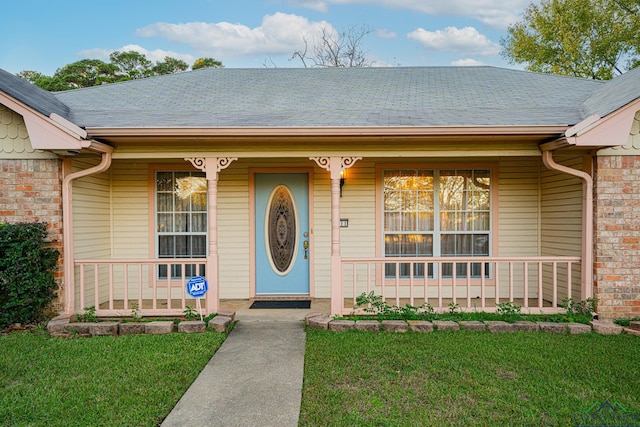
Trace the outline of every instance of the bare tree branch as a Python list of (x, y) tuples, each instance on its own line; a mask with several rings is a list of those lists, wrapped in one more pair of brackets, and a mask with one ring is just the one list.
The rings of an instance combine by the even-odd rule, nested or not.
[(308, 48), (308, 43), (307, 39), (303, 36), (303, 40), (305, 45), (304, 51), (294, 51), (291, 58), (289, 59), (290, 61), (295, 59), (296, 57), (300, 59), (304, 67), (304, 68), (308, 68), (306, 61), (307, 54)]
[(364, 38), (373, 31), (369, 27), (364, 26), (358, 27), (354, 26), (345, 31), (338, 33), (331, 30), (327, 27), (323, 27), (319, 35), (319, 39), (312, 47), (312, 56), (308, 56), (308, 41), (304, 36), (303, 38), (305, 45), (304, 51), (295, 51), (292, 55), (291, 60), (299, 58), (305, 68), (309, 66), (308, 60), (313, 64), (313, 67), (369, 67), (373, 64), (367, 57), (367, 53), (363, 48)]

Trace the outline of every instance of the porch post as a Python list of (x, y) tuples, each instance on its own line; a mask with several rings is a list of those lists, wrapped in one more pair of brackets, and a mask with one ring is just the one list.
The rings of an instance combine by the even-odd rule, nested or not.
[(210, 286), (205, 298), (207, 310), (207, 314), (213, 313), (219, 311), (219, 268), (218, 245), (217, 193), (218, 191), (218, 173), (229, 166), (232, 161), (237, 160), (237, 158), (186, 158), (193, 166), (205, 172), (207, 181), (208, 223), (208, 233), (209, 237), (207, 263), (207, 281)]
[(330, 172), (331, 184), (331, 273), (331, 315), (341, 315), (344, 303), (344, 294), (342, 276), (342, 270), (340, 244), (340, 181), (343, 170), (351, 167), (356, 161), (361, 159), (361, 157), (312, 157), (310, 159), (315, 161), (319, 166)]

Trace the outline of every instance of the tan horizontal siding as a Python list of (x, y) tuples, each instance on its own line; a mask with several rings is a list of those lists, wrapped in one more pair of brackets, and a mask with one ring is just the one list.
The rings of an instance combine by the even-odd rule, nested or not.
[(539, 192), (538, 188), (539, 172), (539, 158), (514, 158), (501, 161), (499, 167), (498, 192), (498, 252), (498, 256), (535, 256), (539, 254)]
[[(110, 171), (101, 174), (84, 177), (72, 181), (73, 189), (74, 247), (74, 257), (79, 258), (107, 258), (111, 256), (111, 248), (110, 233), (111, 229), (110, 218)], [(95, 159), (84, 159), (80, 158), (73, 161), (73, 171), (84, 170), (94, 166), (99, 162)]]
[[(72, 181), (74, 250), (74, 259), (89, 259), (93, 258), (102, 259), (111, 257), (110, 178), (112, 172), (108, 171), (100, 174), (83, 177)], [(79, 277), (79, 272), (76, 268), (76, 310), (81, 311), (86, 307), (96, 306), (95, 288), (88, 282), (84, 294), (85, 300), (80, 300)], [(90, 168), (98, 164), (99, 160), (95, 158), (78, 158), (73, 160), (72, 167), (73, 172)], [(98, 289), (98, 303), (102, 303), (108, 299), (107, 289)], [(99, 282), (106, 283), (108, 279), (108, 272), (100, 269), (99, 276)], [(93, 280), (93, 273), (91, 273), (91, 280)]]
[(149, 212), (149, 186), (154, 184), (149, 182), (149, 166), (146, 162), (132, 161), (114, 161), (111, 168), (113, 179), (113, 220), (114, 258), (118, 259), (129, 258), (146, 258), (153, 254), (153, 249), (149, 247), (149, 234), (150, 230), (148, 218)]
[[(580, 230), (580, 182), (569, 182), (543, 168), (539, 157), (508, 157), (500, 159), (478, 161), (497, 165), (496, 216), (494, 235), (494, 256), (532, 256), (556, 253), (560, 255), (579, 254)], [(257, 162), (253, 159), (238, 159), (219, 173), (218, 194), (219, 253), (221, 298), (248, 298), (250, 289), (251, 221), (249, 214), (250, 199), (249, 176), (252, 169), (277, 171), (284, 168), (308, 168), (313, 170), (313, 196), (311, 200), (313, 219), (311, 226), (312, 240), (311, 254), (314, 266), (315, 296), (325, 298), (330, 296), (331, 211), (331, 186), (328, 172), (308, 159), (289, 159), (265, 158)], [(145, 258), (154, 255), (154, 233), (149, 214), (155, 210), (149, 199), (154, 182), (149, 182), (150, 168), (157, 166), (161, 161), (115, 160), (109, 172), (111, 178), (111, 193), (88, 195), (99, 191), (104, 184), (97, 180), (89, 180), (84, 188), (85, 198), (80, 204), (86, 216), (102, 215), (105, 234), (113, 236), (113, 258)], [(349, 219), (349, 226), (340, 230), (342, 242), (341, 252), (344, 257), (370, 257), (376, 255), (376, 238), (381, 231), (381, 225), (376, 222), (376, 165), (390, 164), (386, 158), (366, 158), (357, 162), (347, 172), (341, 203), (340, 218)], [(456, 163), (446, 162), (438, 163), (431, 159), (393, 159), (391, 163), (446, 168), (458, 167)], [(188, 162), (173, 161), (158, 169), (170, 170), (177, 166), (191, 167)], [(85, 234), (95, 225), (88, 220), (78, 228)], [(102, 208), (110, 198), (112, 206), (103, 213)], [(104, 217), (108, 218), (111, 212), (112, 230)], [(507, 283), (502, 270), (500, 274), (501, 283)], [(469, 162), (463, 162), (466, 167), (472, 167)], [(568, 195), (560, 191), (571, 190)]]
[(250, 285), (250, 267), (249, 262), (251, 250), (250, 241), (251, 243), (249, 216), (249, 184), (248, 179), (250, 162), (240, 160), (232, 163), (227, 169), (220, 172), (218, 186), (218, 206), (219, 238), (220, 290), (222, 298), (248, 298)]
[[(582, 228), (582, 184), (581, 180), (572, 176), (543, 168), (542, 172), (541, 189), (542, 194), (541, 205), (541, 243), (542, 255), (573, 256), (581, 256)], [(582, 157), (556, 157), (556, 162), (578, 170), (582, 169), (583, 161)], [(580, 282), (580, 271), (579, 266), (574, 266), (572, 270), (572, 292), (579, 300)], [(566, 272), (561, 272), (560, 277), (558, 302), (562, 302), (562, 295), (567, 295)], [(548, 284), (551, 273), (548, 266), (545, 270), (545, 284)], [(546, 285), (544, 290), (546, 296), (551, 294), (550, 285)]]

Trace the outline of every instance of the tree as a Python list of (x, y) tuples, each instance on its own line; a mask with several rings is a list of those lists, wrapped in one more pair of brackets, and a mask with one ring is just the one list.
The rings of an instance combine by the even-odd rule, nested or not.
[(198, 58), (193, 64), (191, 68), (194, 70), (202, 68), (222, 68), (223, 66), (222, 62), (217, 60), (213, 58)]
[(16, 72), (16, 76), (32, 83), (46, 76), (39, 72), (31, 70), (24, 70), (17, 73)]
[[(65, 65), (57, 70), (53, 76), (47, 76), (36, 71), (28, 70), (21, 71), (16, 75), (46, 90), (53, 91), (60, 91), (93, 86), (160, 75), (178, 73), (189, 69), (189, 65), (182, 60), (166, 56), (162, 62), (153, 63), (143, 54), (133, 51), (122, 52), (114, 51), (110, 56), (110, 63), (95, 59), (86, 59)], [(199, 58), (194, 64), (193, 69), (208, 67), (223, 67), (222, 63), (212, 58)]]
[(58, 79), (70, 88), (77, 88), (94, 86), (108, 83), (112, 83), (118, 80), (117, 73), (117, 68), (113, 64), (109, 64), (97, 59), (85, 59), (64, 66), (56, 71), (53, 77), (54, 80)]
[(82, 87), (86, 87), (115, 82), (118, 80), (117, 72), (117, 68), (111, 64), (106, 63), (102, 61), (93, 59), (84, 59), (64, 66), (55, 71), (54, 76), (47, 76), (35, 71), (28, 70), (17, 73), (17, 76), (26, 80), (46, 90), (53, 91), (63, 91)]
[(30, 70), (25, 70), (16, 74), (16, 76), (28, 81), (39, 87), (49, 91), (60, 91), (72, 89), (65, 83), (58, 79), (51, 76), (47, 76), (39, 72)]
[(367, 53), (363, 48), (363, 42), (365, 37), (373, 31), (370, 28), (362, 26), (360, 27), (352, 27), (345, 31), (337, 32), (327, 27), (323, 27), (320, 32), (319, 39), (312, 47), (312, 51), (311, 56), (308, 56), (308, 43), (307, 39), (303, 37), (305, 48), (303, 51), (295, 51), (290, 59), (298, 58), (305, 67), (311, 66), (316, 67), (369, 67), (373, 64), (367, 57)]
[(602, 80), (611, 78), (638, 64), (640, 57), (640, 3), (636, 0), (543, 0), (540, 4), (531, 4), (524, 12), (523, 19), (508, 28), (508, 35), (501, 40), (502, 56), (513, 64), (524, 64), (526, 69), (537, 72), (551, 73)]
[(119, 71), (130, 79), (135, 79), (147, 77), (154, 75), (152, 71), (153, 63), (147, 59), (145, 55), (138, 52), (132, 51), (123, 52), (115, 51), (110, 54), (110, 59), (111, 63), (118, 67)]
[(174, 74), (179, 72), (186, 71), (189, 67), (185, 61), (170, 57), (164, 57), (164, 62), (158, 62), (152, 67), (151, 71), (153, 75), (157, 75)]

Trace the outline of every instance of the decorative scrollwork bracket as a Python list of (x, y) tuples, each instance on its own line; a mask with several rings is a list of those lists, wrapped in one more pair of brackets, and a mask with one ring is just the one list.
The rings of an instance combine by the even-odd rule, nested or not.
[(351, 168), (355, 163), (357, 161), (362, 159), (362, 157), (354, 157), (310, 157), (310, 161), (311, 160), (315, 161), (318, 166), (330, 172), (332, 179), (341, 179), (341, 172), (346, 169)]
[(238, 158), (226, 157), (219, 157), (217, 158), (185, 158), (185, 160), (190, 162), (194, 167), (206, 173), (207, 180), (213, 180), (217, 181), (218, 177), (218, 173), (222, 170), (227, 168), (234, 161)]

